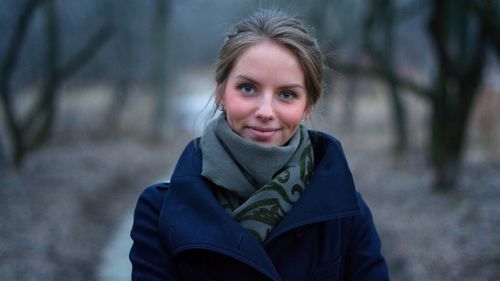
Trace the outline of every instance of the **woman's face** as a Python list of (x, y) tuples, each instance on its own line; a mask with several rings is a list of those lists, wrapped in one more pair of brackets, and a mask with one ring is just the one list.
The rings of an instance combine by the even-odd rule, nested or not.
[(254, 141), (264, 146), (282, 146), (292, 137), (297, 130), (303, 117), (308, 113), (307, 96), (301, 64), (293, 53), (284, 47), (270, 41), (263, 41), (249, 48), (241, 54), (230, 73), (220, 100), (225, 109), (228, 122), (230, 126), (237, 134), (246, 139)]

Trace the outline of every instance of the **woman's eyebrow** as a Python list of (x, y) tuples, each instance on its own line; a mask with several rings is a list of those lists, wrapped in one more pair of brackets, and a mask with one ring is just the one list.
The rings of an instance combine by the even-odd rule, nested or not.
[(279, 87), (282, 88), (300, 88), (305, 89), (305, 88), (302, 84), (298, 83), (292, 83), (290, 84), (286, 84)]
[(251, 83), (256, 84), (260, 84), (257, 81), (248, 76), (240, 74), (241, 75), (237, 75), (236, 78), (243, 80), (246, 80)]
[[(305, 89), (305, 87), (300, 83), (292, 83), (288, 84), (280, 85), (279, 89), (280, 88), (300, 88)], [(244, 80), (245, 80), (253, 84), (259, 84), (257, 81), (248, 76), (241, 74), (240, 74), (235, 77), (236, 78)]]

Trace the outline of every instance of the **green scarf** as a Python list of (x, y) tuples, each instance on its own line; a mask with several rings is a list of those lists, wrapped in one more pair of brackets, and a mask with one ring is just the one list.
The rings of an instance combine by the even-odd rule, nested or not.
[(229, 214), (260, 241), (264, 241), (272, 230), (290, 210), (295, 202), (299, 200), (313, 171), (313, 150), (307, 131), (303, 125), (285, 146), (277, 147), (266, 147), (241, 137), (232, 130), (223, 114), (209, 123), (203, 133), (200, 144), (203, 154), (202, 175), (217, 185), (214, 191), (215, 196)]

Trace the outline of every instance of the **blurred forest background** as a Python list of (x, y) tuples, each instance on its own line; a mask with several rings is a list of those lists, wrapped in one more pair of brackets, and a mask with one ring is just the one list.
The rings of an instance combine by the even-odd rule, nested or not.
[(330, 0), (300, 1), (161, 0), (149, 1), (124, 0), (2, 0), (0, 11), (0, 280), (129, 280), (128, 256), (130, 216), (139, 193), (151, 182), (167, 179), (186, 141), (199, 134), (211, 112), (209, 100), (214, 88), (213, 67), (227, 30), (233, 23), (261, 8), (279, 8), (297, 15), (313, 28), (326, 55), (328, 66), (325, 94), (317, 108), (310, 127), (334, 134), (343, 144), (357, 185), (372, 208), (393, 280), (496, 280), (500, 274), (500, 59), (500, 0)]

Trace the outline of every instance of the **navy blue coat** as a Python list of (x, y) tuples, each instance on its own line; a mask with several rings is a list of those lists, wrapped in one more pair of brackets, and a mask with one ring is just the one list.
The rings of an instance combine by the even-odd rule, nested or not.
[(319, 280), (364, 280), (368, 281), (389, 280), (387, 266), (380, 252), (380, 243), (369, 209), (354, 187), (353, 179), (340, 144), (335, 138), (322, 133), (310, 132), (315, 154), (315, 172), (300, 199), (281, 222), (277, 225), (263, 243), (259, 242), (227, 214), (212, 193), (212, 183), (201, 176), (201, 152), (195, 140), (188, 144), (178, 162), (170, 182), (150, 186), (141, 195), (137, 204), (131, 236), (134, 242), (130, 254), (130, 259), (133, 265), (132, 280), (195, 280), (240, 281), (273, 280), (296, 281)]

